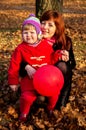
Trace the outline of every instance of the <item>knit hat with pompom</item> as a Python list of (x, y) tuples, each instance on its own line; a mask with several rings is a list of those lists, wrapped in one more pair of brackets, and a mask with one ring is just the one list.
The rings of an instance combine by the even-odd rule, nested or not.
[(36, 18), (34, 14), (30, 14), (28, 18), (24, 20), (23, 25), (23, 26), (27, 24), (30, 24), (33, 25), (36, 29), (38, 35), (41, 31), (40, 28), (40, 21), (37, 17)]

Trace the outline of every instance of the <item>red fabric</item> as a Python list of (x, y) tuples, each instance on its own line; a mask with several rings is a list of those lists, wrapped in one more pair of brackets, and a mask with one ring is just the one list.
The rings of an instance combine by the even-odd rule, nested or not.
[(55, 95), (51, 97), (48, 97), (48, 103), (47, 108), (49, 111), (54, 109), (55, 106), (58, 100), (59, 96), (59, 94)]
[(13, 84), (18, 84), (19, 82), (19, 74), (20, 64), (22, 60), (31, 65), (37, 69), (38, 68), (44, 64), (52, 64), (52, 59), (54, 64), (57, 60), (58, 60), (58, 53), (57, 52), (57, 56), (55, 55), (57, 58), (57, 59), (55, 59), (56, 61), (54, 61), (52, 55), (51, 57), (51, 53), (53, 53), (52, 45), (46, 40), (43, 39), (38, 45), (34, 47), (32, 46), (28, 46), (28, 44), (23, 42), (24, 43), (22, 43), (19, 45), (18, 46), (15, 50), (12, 56), (9, 69), (8, 72), (8, 83), (12, 85)]
[(28, 91), (33, 91), (34, 90), (33, 81), (32, 79), (29, 79), (29, 76), (25, 76), (25, 77), (21, 79), (20, 84), (21, 88), (21, 92)]
[[(34, 89), (33, 82), (33, 80), (29, 79), (27, 75), (26, 77), (23, 78), (20, 83), (21, 87), (21, 91), (20, 102), (20, 111), (22, 114), (26, 114), (27, 115), (29, 113), (30, 109), (31, 106), (36, 99), (37, 97), (37, 93)], [(47, 108), (49, 110), (53, 110), (56, 103), (57, 102), (61, 87), (59, 90), (58, 88), (58, 93), (59, 94), (48, 97), (48, 102), (49, 100)]]
[(33, 80), (29, 79), (29, 77), (27, 76), (23, 78), (22, 78), (20, 83), (21, 89), (20, 103), (20, 111), (22, 114), (26, 114), (26, 116), (29, 112), (31, 106), (36, 99), (37, 98), (37, 94), (35, 90), (34, 91)]
[(20, 100), (20, 111), (22, 114), (26, 114), (27, 115), (29, 113), (30, 109), (31, 106), (36, 99), (37, 98), (36, 94), (32, 91), (23, 91), (25, 92), (21, 93)]
[(54, 51), (51, 55), (51, 60), (52, 58), (51, 63), (52, 65), (56, 63), (59, 59), (61, 59), (62, 56), (61, 51), (62, 50), (56, 50), (58, 51)]

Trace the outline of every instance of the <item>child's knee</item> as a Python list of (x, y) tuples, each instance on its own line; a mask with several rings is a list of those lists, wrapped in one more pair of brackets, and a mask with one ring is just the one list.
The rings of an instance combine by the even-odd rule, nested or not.
[(20, 100), (24, 100), (30, 103), (31, 103), (37, 99), (35, 98), (37, 98), (35, 94), (26, 92), (22, 93), (24, 94), (21, 94)]

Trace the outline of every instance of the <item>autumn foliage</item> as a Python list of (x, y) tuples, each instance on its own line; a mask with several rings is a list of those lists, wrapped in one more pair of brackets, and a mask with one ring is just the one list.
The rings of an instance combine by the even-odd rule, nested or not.
[(86, 126), (86, 26), (86, 1), (84, 0), (83, 1), (79, 0), (68, 0), (64, 0), (63, 11), (63, 15), (65, 22), (66, 29), (66, 33), (71, 37), (73, 42), (73, 46), (76, 62), (77, 64), (75, 70), (72, 72), (74, 73), (72, 81), (72, 87), (71, 94), (69, 100), (69, 102), (66, 107), (61, 109), (61, 111), (55, 110), (54, 110), (52, 118), (51, 116), (50, 118), (45, 110), (46, 104), (47, 103), (40, 103), (38, 100), (37, 103), (32, 106), (27, 122), (23, 124), (18, 121), (19, 113), (19, 101), (20, 89), (18, 92), (14, 93), (11, 91), (8, 85), (7, 78), (7, 71), (11, 55), (16, 46), (21, 42), (21, 29), (22, 21), (31, 13), (35, 13), (35, 5), (34, 0), (17, 0), (19, 1), (13, 0), (2, 0), (4, 1), (0, 1), (0, 130), (85, 130)]

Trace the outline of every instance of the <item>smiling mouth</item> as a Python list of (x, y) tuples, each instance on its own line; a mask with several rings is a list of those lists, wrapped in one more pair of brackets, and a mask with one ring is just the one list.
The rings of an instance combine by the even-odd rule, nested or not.
[(49, 33), (47, 31), (43, 31), (42, 33)]
[(28, 37), (27, 40), (30, 40)]

